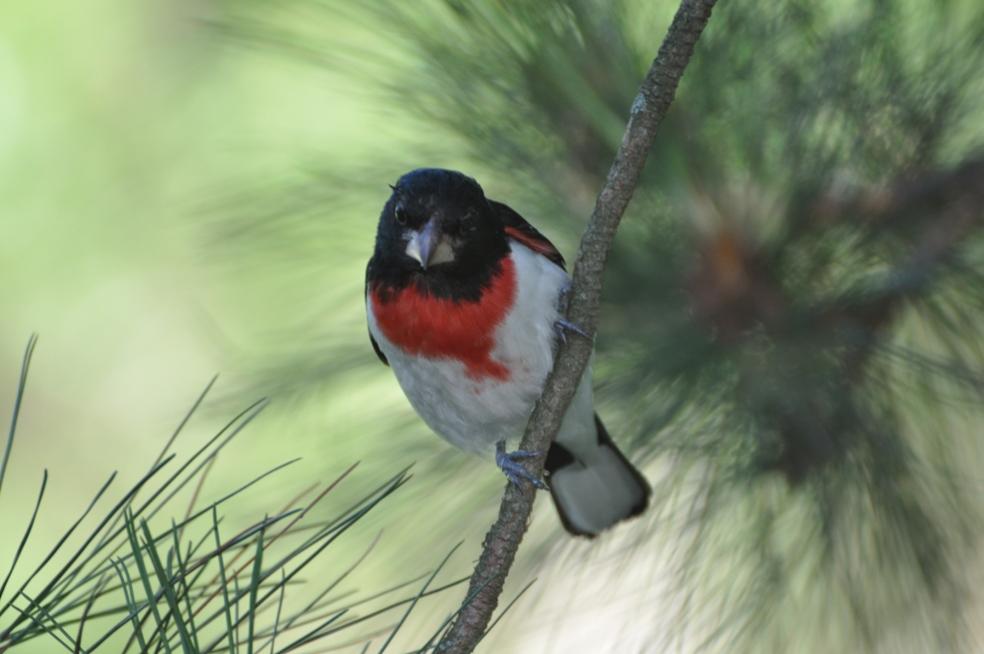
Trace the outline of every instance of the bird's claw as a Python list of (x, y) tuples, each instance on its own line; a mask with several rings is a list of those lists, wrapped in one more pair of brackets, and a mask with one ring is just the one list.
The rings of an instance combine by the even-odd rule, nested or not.
[(496, 445), (496, 453), (495, 458), (497, 466), (502, 470), (511, 483), (517, 486), (521, 486), (523, 481), (527, 481), (536, 488), (543, 490), (547, 489), (546, 483), (533, 475), (522, 465), (521, 461), (541, 456), (542, 452), (519, 450), (511, 452), (505, 452), (505, 441), (499, 441)]
[(571, 332), (579, 335), (585, 338), (590, 338), (590, 335), (582, 328), (576, 324), (561, 318), (554, 322), (559, 338), (564, 342), (566, 342), (566, 333)]
[[(566, 343), (568, 331), (590, 339), (590, 335), (580, 326), (561, 317), (555, 321), (554, 326), (561, 341)], [(557, 301), (557, 308), (560, 315), (562, 316), (566, 313), (572, 287), (572, 282), (568, 281), (561, 289)]]

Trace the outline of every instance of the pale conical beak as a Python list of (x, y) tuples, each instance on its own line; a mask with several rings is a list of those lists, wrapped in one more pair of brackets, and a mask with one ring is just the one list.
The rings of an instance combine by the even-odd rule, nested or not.
[(426, 270), (434, 254), (440, 235), (437, 226), (437, 221), (432, 218), (417, 232), (413, 233), (407, 244), (406, 254), (418, 261), (423, 269)]

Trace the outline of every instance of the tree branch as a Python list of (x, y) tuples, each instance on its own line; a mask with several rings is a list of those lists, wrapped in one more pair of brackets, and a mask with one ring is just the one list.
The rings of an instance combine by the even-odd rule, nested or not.
[(778, 271), (732, 227), (722, 227), (703, 239), (689, 285), (691, 305), (702, 326), (713, 331), (718, 341), (737, 342), (758, 326), (764, 326), (776, 337), (792, 329), (801, 330), (805, 324), (820, 332), (851, 321), (871, 332), (887, 323), (895, 307), (928, 287), (936, 272), (952, 259), (974, 230), (984, 223), (984, 155), (978, 153), (953, 167), (909, 172), (884, 185), (843, 192), (828, 189), (788, 208), (790, 222), (801, 217), (811, 231), (794, 236), (798, 239), (808, 238), (837, 225), (855, 225), (862, 233), (879, 235), (881, 242), (896, 241), (900, 246), (898, 260), (890, 261), (883, 285), (876, 293), (838, 299), (813, 307), (808, 321), (803, 321), (804, 305), (788, 297), (777, 280)]
[[(618, 226), (632, 196), (655, 138), (656, 130), (670, 106), (685, 68), (693, 53), (695, 45), (709, 18), (716, 0), (683, 0), (633, 103), (624, 135), (581, 241), (574, 269), (567, 318), (592, 335), (596, 330), (605, 264)], [(536, 492), (528, 483), (521, 486), (507, 484), (497, 520), (486, 535), (481, 555), (470, 580), (466, 600), (452, 626), (437, 645), (436, 651), (443, 654), (471, 652), (483, 636), (498, 602), (505, 580), (527, 527)], [(542, 474), (546, 451), (555, 436), (593, 350), (593, 339), (571, 338), (561, 345), (553, 369), (527, 426), (520, 447), (524, 450), (544, 452), (543, 456), (528, 462), (528, 470), (538, 477)]]

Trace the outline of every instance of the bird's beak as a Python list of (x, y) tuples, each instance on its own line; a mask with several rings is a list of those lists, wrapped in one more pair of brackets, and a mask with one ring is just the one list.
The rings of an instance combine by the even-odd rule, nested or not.
[(440, 235), (437, 224), (436, 218), (432, 218), (417, 232), (413, 233), (407, 245), (406, 254), (418, 261), (423, 269), (426, 270), (434, 254)]

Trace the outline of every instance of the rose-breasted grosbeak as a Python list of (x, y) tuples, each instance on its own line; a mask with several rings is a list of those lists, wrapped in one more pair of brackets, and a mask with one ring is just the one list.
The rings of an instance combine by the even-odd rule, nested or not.
[[(553, 363), (562, 324), (559, 304), (570, 283), (561, 254), (542, 234), (506, 205), (486, 198), (478, 182), (460, 173), (441, 169), (417, 169), (401, 177), (381, 212), (374, 254), (367, 267), (366, 296), (370, 340), (379, 359), (391, 367), (414, 409), (435, 432), (462, 449), (484, 454), (496, 447), (496, 460), (514, 482), (526, 472), (516, 461), (529, 453), (505, 453), (501, 442), (520, 437)], [(574, 534), (591, 536), (646, 509), (650, 490), (646, 481), (619, 451), (594, 411), (589, 367), (581, 381), (557, 437), (548, 452), (545, 468), (551, 494), (565, 528)]]

